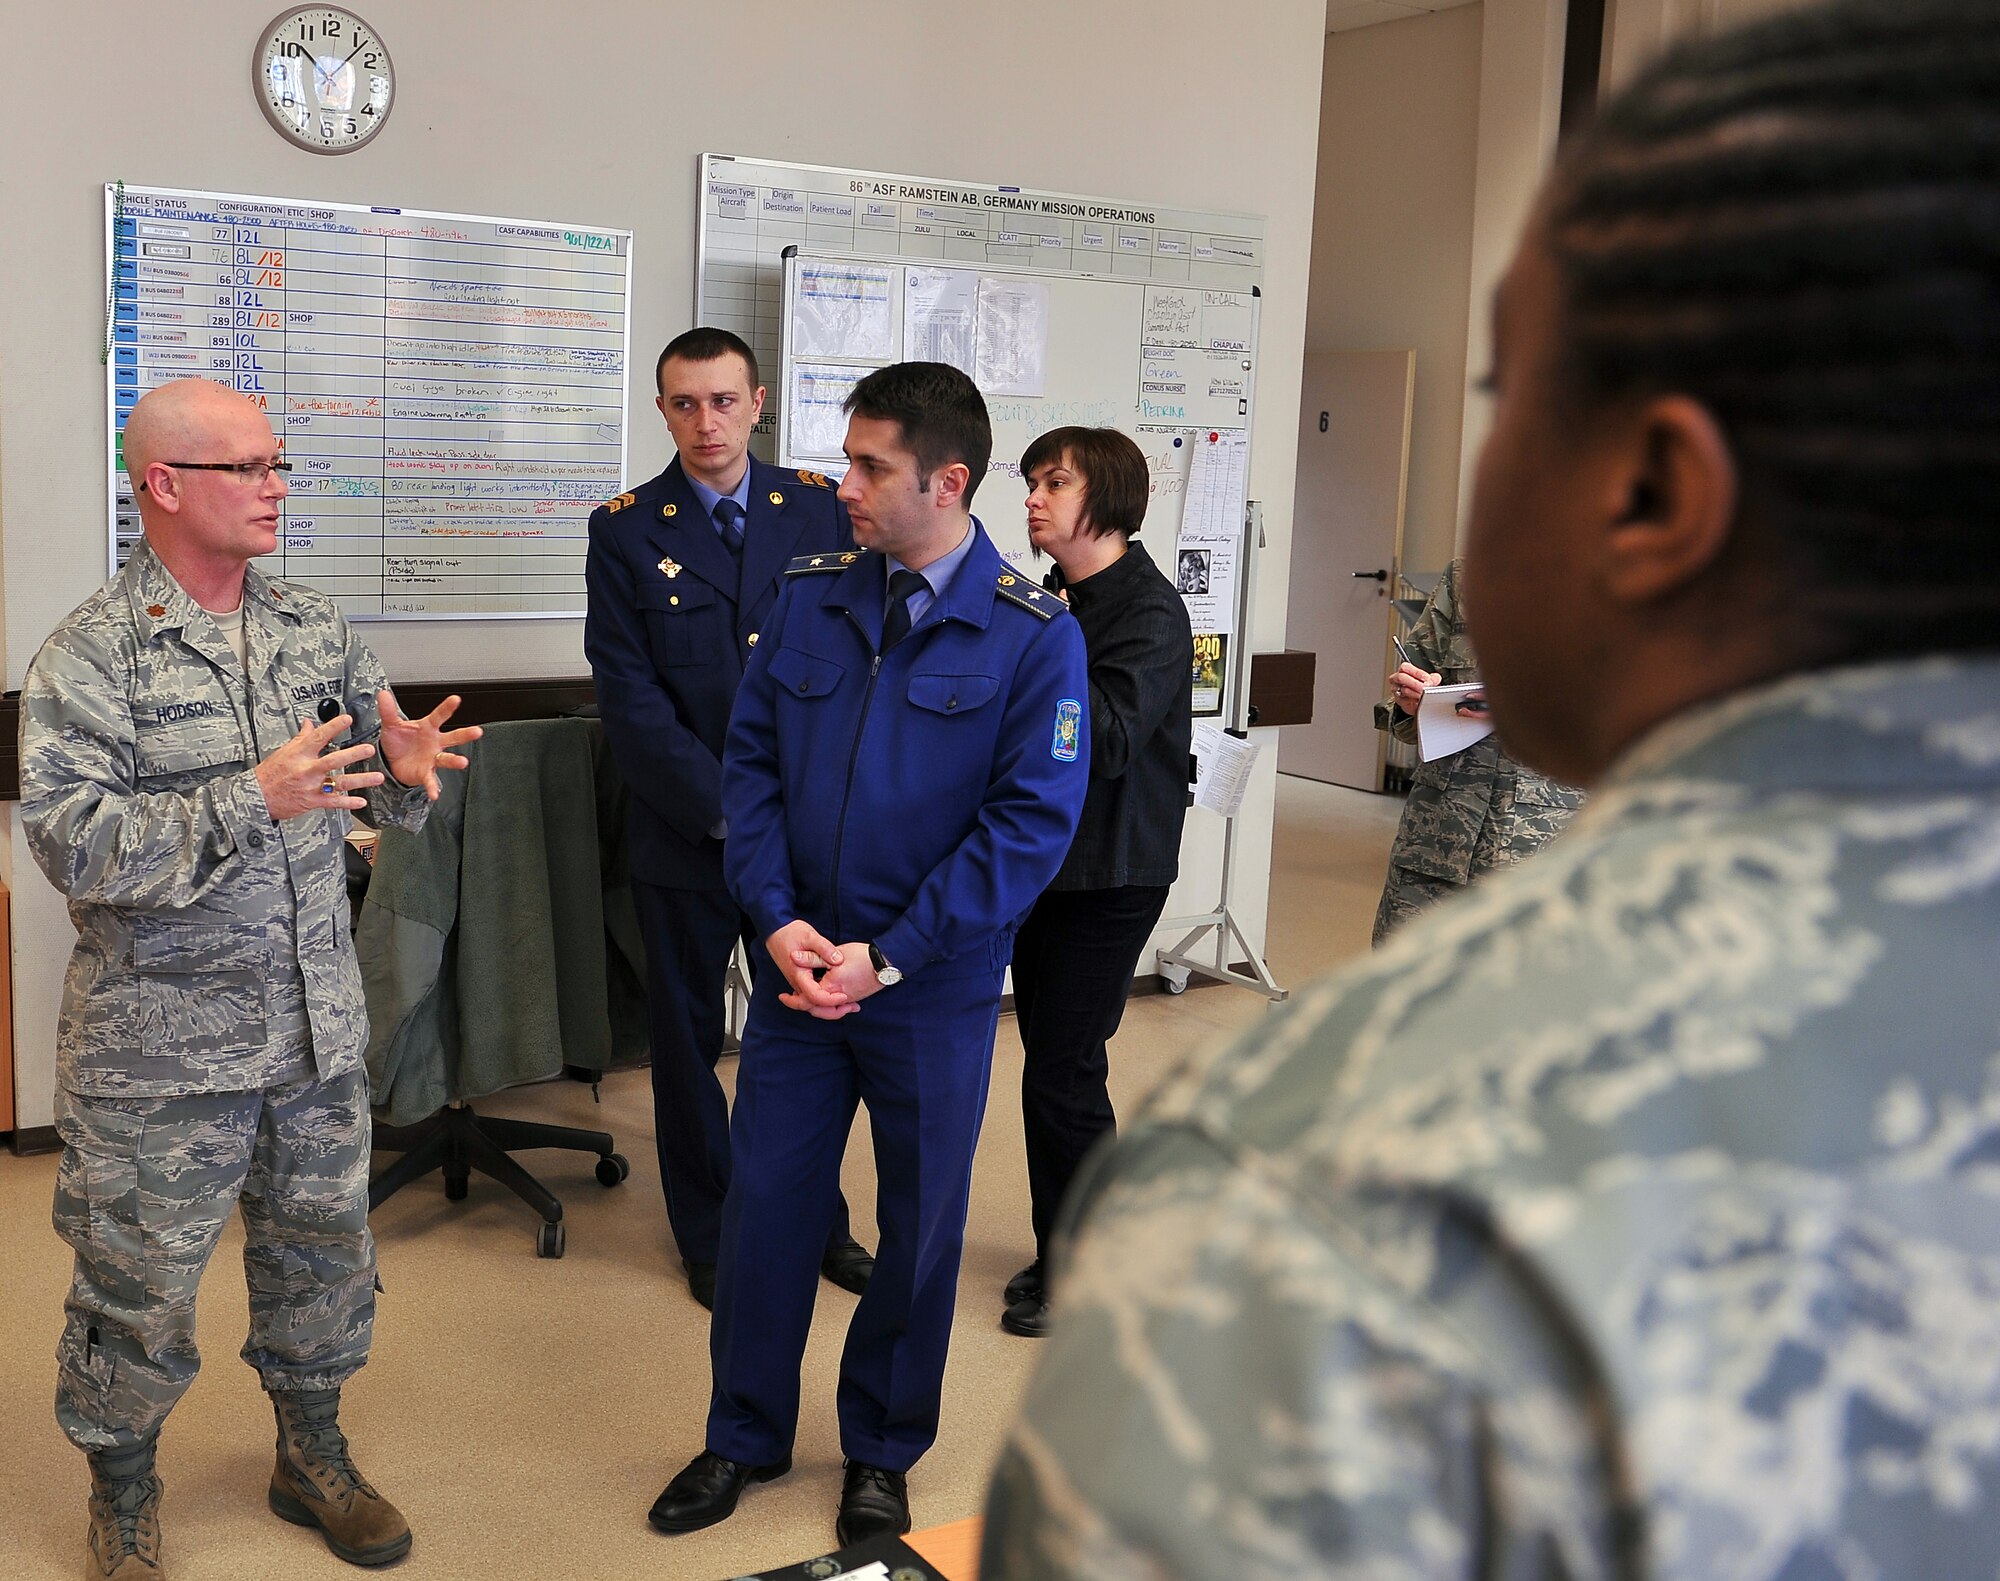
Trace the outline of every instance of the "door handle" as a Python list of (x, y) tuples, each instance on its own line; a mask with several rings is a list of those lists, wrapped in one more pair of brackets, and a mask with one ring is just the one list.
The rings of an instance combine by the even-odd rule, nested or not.
[(1388, 575), (1387, 569), (1380, 569), (1373, 571), (1357, 571), (1350, 573), (1354, 579), (1371, 579), (1381, 583), (1386, 582)]

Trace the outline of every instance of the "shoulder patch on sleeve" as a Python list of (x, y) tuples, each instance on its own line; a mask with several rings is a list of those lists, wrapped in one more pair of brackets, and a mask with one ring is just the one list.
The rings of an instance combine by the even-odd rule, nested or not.
[(1048, 621), (1067, 608), (1063, 601), (1041, 590), (1012, 571), (1003, 571), (999, 576), (996, 589), (998, 596)]
[(636, 494), (632, 492), (627, 492), (605, 502), (603, 508), (613, 514), (635, 503), (636, 499)]
[(800, 482), (811, 486), (823, 489), (830, 489), (834, 487), (833, 483), (822, 473), (801, 469), (795, 473)]
[(829, 551), (821, 553), (796, 557), (788, 564), (785, 574), (789, 576), (817, 572), (831, 572), (844, 570), (862, 558), (867, 551)]

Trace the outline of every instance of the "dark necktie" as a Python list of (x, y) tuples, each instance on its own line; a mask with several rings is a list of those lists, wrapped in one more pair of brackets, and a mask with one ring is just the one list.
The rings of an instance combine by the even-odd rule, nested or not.
[(908, 600), (919, 590), (928, 590), (929, 584), (920, 573), (904, 568), (891, 574), (888, 584), (888, 604), (879, 652), (886, 654), (908, 634), (913, 623)]
[(713, 515), (721, 539), (725, 547), (740, 560), (744, 539), (745, 507), (732, 498), (725, 497), (718, 500), (713, 510)]

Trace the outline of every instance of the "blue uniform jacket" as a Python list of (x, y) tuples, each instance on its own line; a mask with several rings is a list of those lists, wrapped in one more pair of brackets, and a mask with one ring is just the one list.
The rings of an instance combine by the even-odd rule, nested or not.
[(1056, 872), (1072, 840), (1089, 781), (1088, 694), (1084, 638), (1065, 607), (1007, 564), (975, 521), (976, 542), (945, 592), (890, 655), (876, 658), (884, 611), (885, 567), (879, 554), (808, 556), (795, 563), (743, 681), (724, 757), (723, 804), (731, 827), (725, 861), (730, 889), (764, 936), (801, 917), (835, 943), (870, 940), (905, 974), (977, 975), (1006, 965), (1017, 925)]
[(722, 543), (676, 458), (661, 475), (592, 512), (586, 568), (588, 607), (584, 638), (607, 738), (632, 793), (628, 830), (631, 870), (636, 879), (671, 888), (722, 889), (722, 843), (709, 835), (721, 819), (721, 755), (735, 693), (780, 591), (785, 566), (797, 555), (850, 548), (852, 529), (828, 479), (817, 473), (779, 469), (752, 457), (740, 596), (735, 559)]

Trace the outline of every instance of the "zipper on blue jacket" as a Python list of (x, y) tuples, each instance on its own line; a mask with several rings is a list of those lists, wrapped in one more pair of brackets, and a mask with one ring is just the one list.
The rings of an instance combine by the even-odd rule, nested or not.
[(831, 885), (834, 943), (839, 944), (842, 929), (841, 918), (840, 867), (848, 810), (861, 743), (870, 711), (883, 656), (878, 652), (873, 659), (862, 707), (854, 735), (842, 798), (838, 813), (835, 843), (832, 856)]

